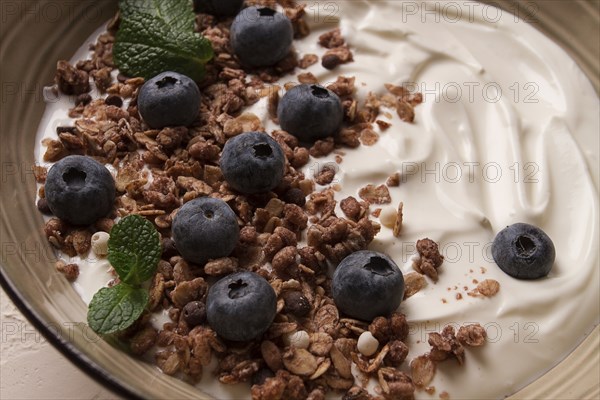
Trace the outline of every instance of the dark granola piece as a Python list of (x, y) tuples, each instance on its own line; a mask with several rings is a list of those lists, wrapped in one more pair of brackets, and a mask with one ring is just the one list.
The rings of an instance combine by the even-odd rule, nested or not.
[(272, 262), (273, 269), (279, 277), (286, 279), (297, 277), (298, 273), (297, 263), (296, 262), (297, 250), (296, 246), (286, 246), (274, 255)]
[(32, 169), (35, 179), (37, 183), (44, 183), (46, 179), (48, 171), (46, 167), (37, 165), (33, 165)]
[(65, 157), (69, 154), (63, 143), (59, 140), (55, 140), (51, 139), (52, 140), (43, 141), (42, 144), (46, 146), (46, 152), (44, 153), (43, 160), (46, 162), (55, 162)]
[(297, 78), (300, 83), (305, 84), (318, 84), (318, 79), (310, 72), (306, 72), (304, 73), (298, 74)]
[(326, 269), (327, 265), (325, 256), (321, 253), (315, 248), (310, 246), (306, 246), (298, 249), (298, 255), (299, 253), (301, 263), (317, 273), (319, 273)]
[(37, 202), (36, 204), (37, 210), (46, 215), (51, 215), (52, 213), (49, 207), (47, 200), (44, 198), (40, 198)]
[(238, 270), (238, 260), (233, 257), (225, 257), (217, 259), (208, 261), (204, 267), (204, 271), (207, 275), (212, 276), (217, 276), (229, 274), (234, 272)]
[(476, 288), (476, 291), (483, 296), (488, 297), (492, 297), (497, 294), (500, 289), (500, 285), (498, 281), (491, 279), (486, 279), (480, 282), (479, 282)]
[(310, 155), (316, 158), (323, 157), (329, 155), (334, 150), (335, 146), (333, 139), (330, 137), (323, 140), (317, 140), (309, 150)]
[(299, 67), (303, 69), (305, 69), (317, 63), (318, 61), (318, 56), (314, 54), (305, 54), (299, 61)]
[(91, 240), (92, 234), (87, 230), (81, 229), (77, 229), (68, 234), (66, 238), (65, 237), (65, 242), (69, 243), (74, 249), (78, 255), (82, 255), (86, 254), (89, 250), (91, 246)]
[(55, 81), (60, 91), (68, 95), (76, 95), (89, 92), (90, 88), (89, 81), (89, 76), (87, 72), (77, 69), (64, 60), (60, 60), (57, 64), (57, 68), (55, 77)]
[(189, 281), (184, 281), (176, 285), (175, 289), (170, 292), (170, 296), (171, 300), (176, 307), (182, 308), (191, 301), (202, 300), (208, 290), (208, 285), (203, 278), (199, 277)]
[(443, 329), (441, 334), (436, 332), (429, 333), (428, 343), (433, 347), (429, 354), (430, 359), (434, 361), (441, 361), (445, 360), (449, 357), (455, 357), (461, 366), (464, 362), (464, 349), (460, 342), (457, 339), (455, 335), (455, 329), (449, 325)]
[(430, 239), (426, 238), (417, 241), (416, 246), (418, 252), (420, 256), (419, 260), (413, 264), (413, 268), (419, 273), (426, 275), (436, 283), (438, 279), (438, 274), (437, 269), (442, 265), (444, 258), (439, 252), (438, 244)]
[(112, 68), (104, 67), (99, 69), (91, 71), (91, 75), (97, 87), (101, 93), (104, 93), (110, 86), (112, 82), (111, 72)]
[(291, 188), (283, 195), (282, 199), (287, 203), (295, 204), (296, 205), (300, 207), (304, 206), (306, 202), (306, 197), (302, 191), (301, 189), (295, 188)]
[(293, 154), (293, 158), (290, 162), (293, 168), (300, 168), (307, 164), (310, 158), (310, 154), (309, 150), (303, 147), (298, 147), (294, 149)]
[(386, 317), (380, 316), (375, 318), (369, 326), (369, 332), (378, 340), (381, 345), (385, 345), (390, 339), (391, 335), (391, 329), (390, 322)]
[(52, 218), (46, 222), (44, 229), (45, 234), (48, 240), (54, 247), (59, 248), (63, 245), (65, 236), (68, 228), (66, 223), (61, 220), (57, 218)]
[(79, 275), (79, 269), (78, 265), (73, 263), (67, 264), (64, 261), (58, 260), (55, 265), (57, 271), (63, 274), (68, 281), (72, 282), (76, 280)]
[(323, 47), (330, 49), (344, 45), (345, 41), (341, 34), (341, 29), (337, 28), (323, 34), (319, 36), (319, 44)]
[(267, 378), (262, 385), (253, 385), (251, 389), (252, 400), (281, 400), (285, 391), (286, 387), (286, 383), (280, 378), (276, 376), (272, 378)]
[(371, 400), (372, 398), (371, 396), (366, 389), (363, 388), (358, 386), (354, 386), (351, 388), (343, 395), (342, 400)]
[(388, 189), (386, 185), (380, 185), (376, 187), (373, 185), (369, 184), (359, 190), (359, 196), (364, 200), (372, 204), (387, 204), (391, 203), (391, 198)]
[(389, 342), (389, 351), (385, 358), (386, 363), (387, 363), (394, 367), (400, 367), (406, 359), (409, 350), (406, 344), (400, 340), (396, 340)]
[(315, 173), (315, 182), (320, 185), (327, 185), (333, 182), (334, 178), (335, 178), (336, 170), (335, 168), (329, 165), (325, 165), (319, 172)]
[(352, 195), (340, 201), (340, 207), (346, 216), (354, 221), (358, 221), (364, 216), (366, 212), (366, 208), (355, 198)]
[(352, 148), (356, 148), (360, 146), (359, 134), (356, 130), (347, 128), (342, 128), (340, 132), (336, 137), (336, 141), (345, 146)]
[[(390, 123), (379, 119), (375, 121), (376, 123), (382, 131), (384, 131), (388, 129), (391, 125)], [(389, 184), (388, 186), (390, 186)]]
[(409, 330), (409, 326), (405, 315), (401, 313), (397, 312), (393, 312), (389, 319), (391, 331), (391, 339), (404, 341), (408, 336)]
[(355, 89), (355, 77), (338, 76), (335, 82), (328, 85), (327, 88), (332, 91), (340, 97), (342, 98), (350, 96), (354, 93)]
[(487, 336), (485, 329), (479, 324), (468, 324), (470, 325), (461, 326), (458, 331), (456, 337), (459, 342), (464, 345), (475, 347), (481, 346), (485, 343)]
[(312, 307), (308, 299), (299, 291), (285, 291), (282, 295), (285, 304), (283, 310), (284, 313), (289, 313), (295, 316), (300, 317), (304, 317), (308, 315), (312, 309)]
[(325, 400), (325, 390), (321, 388), (316, 388), (311, 391), (306, 399), (307, 400)]
[(286, 204), (283, 211), (284, 215), (283, 221), (286, 228), (293, 232), (298, 232), (306, 228), (308, 223), (308, 218), (304, 212), (302, 208), (294, 204)]
[(147, 352), (155, 344), (158, 337), (158, 332), (151, 326), (146, 326), (146, 327), (137, 332), (130, 341), (130, 349), (133, 354), (137, 355), (141, 355)]
[(353, 54), (347, 46), (341, 46), (328, 50), (322, 57), (321, 63), (323, 67), (329, 70), (335, 69), (338, 66), (353, 61)]
[(397, 172), (388, 177), (386, 184), (389, 187), (398, 187), (400, 184), (400, 174), (401, 173)]
[(414, 398), (415, 385), (413, 383), (411, 378), (405, 373), (390, 367), (383, 367), (377, 373), (379, 383), (383, 391), (383, 394), (386, 399), (403, 400), (415, 399)]

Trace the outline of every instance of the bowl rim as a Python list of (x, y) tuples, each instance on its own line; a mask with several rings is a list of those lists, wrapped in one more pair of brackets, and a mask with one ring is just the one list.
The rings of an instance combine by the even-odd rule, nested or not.
[[(130, 386), (124, 384), (122, 380), (87, 356), (73, 343), (65, 339), (57, 332), (49, 328), (41, 314), (28, 304), (25, 298), (21, 295), (0, 263), (0, 285), (17, 308), (37, 330), (47, 339), (49, 343), (71, 362), (95, 381), (113, 393), (128, 399), (145, 399)], [(590, 75), (590, 71), (585, 69), (581, 59), (574, 57), (573, 53), (568, 51), (569, 56), (574, 58), (578, 66), (584, 70), (586, 76), (590, 81), (598, 94), (598, 76)], [(562, 363), (567, 358), (580, 347), (581, 342), (575, 349), (556, 365), (543, 373), (541, 377), (548, 374)], [(481, 2), (488, 3), (502, 8), (502, 4), (498, 1), (488, 0), (478, 0)], [(598, 328), (597, 325), (583, 338), (582, 342), (591, 337)], [(546, 36), (550, 36), (546, 30), (538, 25), (532, 24), (535, 28)], [(558, 43), (555, 37), (550, 39), (566, 50), (563, 43)], [(539, 379), (523, 387), (517, 393), (512, 393), (509, 397), (515, 395)], [(505, 0), (510, 3), (516, 0)], [(585, 3), (578, 0), (577, 3)], [(4, 214), (3, 209), (0, 214)]]

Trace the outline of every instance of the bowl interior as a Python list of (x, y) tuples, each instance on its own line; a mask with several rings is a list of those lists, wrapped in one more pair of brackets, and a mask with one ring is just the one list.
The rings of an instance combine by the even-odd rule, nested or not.
[[(52, 82), (57, 59), (69, 59), (85, 38), (114, 15), (117, 0), (75, 2), (67, 0), (40, 0), (32, 10), (29, 2), (12, 2), (10, 7), (2, 7), (2, 22), (0, 26), (1, 48), (0, 52), (2, 95), (0, 146), (2, 189), (0, 193), (1, 272), (0, 279), (8, 294), (24, 313), (61, 351), (82, 368), (125, 397), (162, 398), (206, 398), (195, 388), (177, 379), (162, 374), (157, 368), (136, 359), (95, 335), (82, 321), (86, 321), (86, 306), (62, 275), (55, 272), (53, 264), (55, 256), (42, 232), (43, 220), (34, 205), (36, 187), (32, 169), (34, 159), (35, 133), (44, 109), (43, 87)], [(529, 17), (528, 21), (553, 38), (575, 58), (590, 78), (597, 91), (599, 83), (599, 13), (592, 3), (583, 1), (539, 1), (523, 3), (511, 0), (497, 1), (491, 2), (514, 13), (518, 10)], [(588, 350), (570, 362), (590, 364), (591, 369), (598, 354)], [(528, 397), (539, 397), (547, 392), (537, 391), (534, 383), (522, 393)], [(592, 349), (599, 333), (597, 328), (591, 336), (592, 342), (585, 349)], [(572, 397), (573, 392), (550, 392), (555, 398), (564, 393)], [(587, 379), (594, 386), (594, 371)]]

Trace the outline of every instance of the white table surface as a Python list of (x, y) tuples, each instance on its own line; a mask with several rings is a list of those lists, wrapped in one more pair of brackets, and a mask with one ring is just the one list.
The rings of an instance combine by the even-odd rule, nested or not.
[(114, 394), (98, 384), (81, 371), (62, 355), (38, 332), (32, 326), (13, 304), (4, 291), (0, 289), (0, 399), (5, 400), (30, 399), (59, 399), (63, 400), (74, 399), (81, 400), (92, 399), (96, 400), (119, 399)]

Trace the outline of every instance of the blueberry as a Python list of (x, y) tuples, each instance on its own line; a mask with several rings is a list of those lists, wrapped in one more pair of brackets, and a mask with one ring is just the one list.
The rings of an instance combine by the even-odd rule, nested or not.
[(236, 215), (224, 201), (214, 198), (202, 197), (186, 202), (177, 213), (172, 224), (172, 233), (176, 248), (186, 260), (195, 263), (202, 264), (211, 259), (228, 256), (237, 244), (239, 236), (239, 230)]
[(366, 321), (370, 321), (379, 316), (387, 316), (398, 308), (404, 295), (404, 278), (398, 266), (385, 254), (371, 251), (363, 250), (351, 254), (342, 260), (333, 275), (332, 288), (333, 297), (336, 305), (340, 311), (351, 317)]
[(207, 316), (208, 322), (212, 329), (225, 339), (235, 341), (246, 341), (254, 339), (263, 334), (270, 326), (276, 314), (276, 295), (274, 290), (267, 281), (256, 273), (245, 271), (226, 276), (213, 285), (209, 290), (207, 298)]
[(195, 12), (200, 13), (205, 13), (217, 16), (235, 16), (239, 12), (242, 7), (244, 0), (194, 0), (194, 8)]
[(277, 187), (283, 178), (285, 167), (285, 157), (283, 151), (278, 143), (266, 133), (256, 132), (246, 132), (230, 139), (226, 142), (221, 155), (220, 165), (224, 176), (229, 185), (239, 192), (246, 194), (251, 194), (267, 192)]
[(166, 126), (186, 126), (191, 124), (196, 118), (199, 112), (200, 102), (200, 92), (198, 87), (192, 79), (184, 75), (174, 72), (167, 71), (159, 74), (145, 82), (139, 91), (137, 102), (138, 108), (140, 115), (149, 127), (156, 129), (162, 128)]
[(230, 32), (230, 41), (234, 52), (244, 66), (253, 68), (271, 66), (281, 60), (290, 52), (293, 40), (293, 30), (291, 22), (287, 16), (272, 9), (264, 7), (251, 6), (240, 12), (233, 21)]
[(303, 142), (311, 142), (333, 135), (339, 131), (343, 118), (343, 109), (340, 98), (331, 91), (319, 85), (313, 84), (302, 84), (294, 87), (285, 93), (278, 106), (278, 118), (282, 129), (295, 136)]
[(71, 155), (62, 159), (52, 166), (48, 173), (45, 185), (46, 200), (51, 211), (57, 217), (75, 225), (90, 225), (100, 218), (105, 217), (111, 212), (115, 199), (115, 181), (106, 167), (89, 157), (78, 155)]
[(507, 227), (498, 233), (495, 238), (492, 245), (492, 255), (496, 263), (504, 272), (513, 277), (519, 279), (536, 279), (547, 276), (553, 266), (555, 259), (555, 249), (552, 241), (546, 233), (536, 226), (524, 223), (517, 223)]

